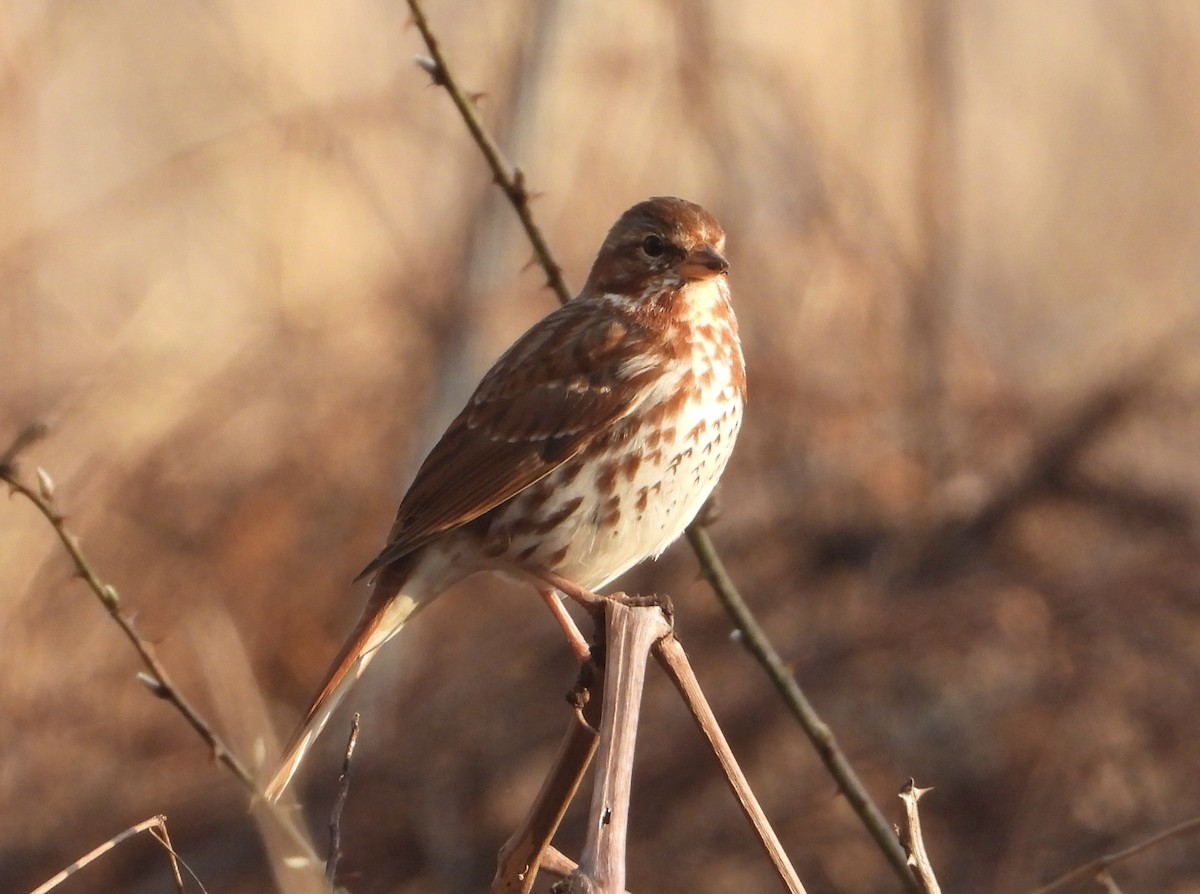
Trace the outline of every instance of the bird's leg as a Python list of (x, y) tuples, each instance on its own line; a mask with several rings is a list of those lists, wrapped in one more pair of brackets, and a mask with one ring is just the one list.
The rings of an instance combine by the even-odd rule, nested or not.
[(539, 578), (573, 599), (593, 615), (602, 614), (607, 597), (596, 594), (584, 588), (551, 570), (541, 567), (535, 567), (527, 569), (532, 575)]
[(591, 648), (566, 610), (557, 592), (553, 587), (539, 588), (539, 592), (566, 637), (568, 646), (581, 664), (585, 664), (591, 660)]

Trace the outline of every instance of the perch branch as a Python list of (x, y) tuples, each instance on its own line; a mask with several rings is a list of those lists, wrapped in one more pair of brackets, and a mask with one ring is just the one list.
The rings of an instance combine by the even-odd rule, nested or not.
[(626, 846), (634, 751), (647, 660), (652, 644), (671, 631), (665, 615), (657, 606), (631, 606), (614, 599), (606, 605), (605, 679), (595, 784), (589, 815), (587, 838), (577, 869), (552, 888), (558, 894), (622, 894), (625, 885)]

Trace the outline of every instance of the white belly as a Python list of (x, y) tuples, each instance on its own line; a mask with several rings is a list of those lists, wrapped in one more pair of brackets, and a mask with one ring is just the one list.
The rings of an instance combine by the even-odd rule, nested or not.
[[(664, 369), (640, 405), (617, 427), (626, 426), (625, 436), (602, 461), (586, 460), (586, 450), (510, 502), (495, 521), (487, 539), (503, 544), (504, 561), (534, 563), (548, 568), (593, 591), (644, 559), (657, 556), (684, 532), (713, 490), (730, 457), (742, 421), (742, 360), (734, 329), (726, 322), (714, 338), (715, 317), (704, 318), (705, 337), (689, 339), (689, 352)], [(710, 302), (728, 299), (722, 285), (697, 296)]]

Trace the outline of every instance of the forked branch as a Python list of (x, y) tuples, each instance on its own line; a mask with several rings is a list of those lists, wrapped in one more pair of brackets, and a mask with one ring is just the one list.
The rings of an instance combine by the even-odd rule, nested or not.
[[(177, 892), (183, 894), (185, 889), (179, 867), (181, 862), (171, 843), (167, 829), (165, 816), (160, 814), (136, 824), (114, 836), (82, 857), (35, 889), (29, 894), (47, 894), (72, 875), (134, 836), (147, 831), (159, 842), (167, 853), (173, 881)], [(191, 870), (187, 868), (188, 874), (195, 878)]]

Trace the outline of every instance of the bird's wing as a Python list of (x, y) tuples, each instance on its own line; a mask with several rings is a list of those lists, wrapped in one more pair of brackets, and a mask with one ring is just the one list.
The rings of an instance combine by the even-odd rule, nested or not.
[(617, 313), (612, 306), (581, 298), (568, 303), (533, 326), (495, 364), (421, 466), (401, 504), (385, 550), (360, 573), (361, 578), (424, 545), (437, 536), (469, 522), (524, 490), (576, 455), (592, 439), (612, 428), (612, 438), (629, 434), (614, 424), (627, 417), (651, 392), (664, 367), (678, 350), (631, 315)]

